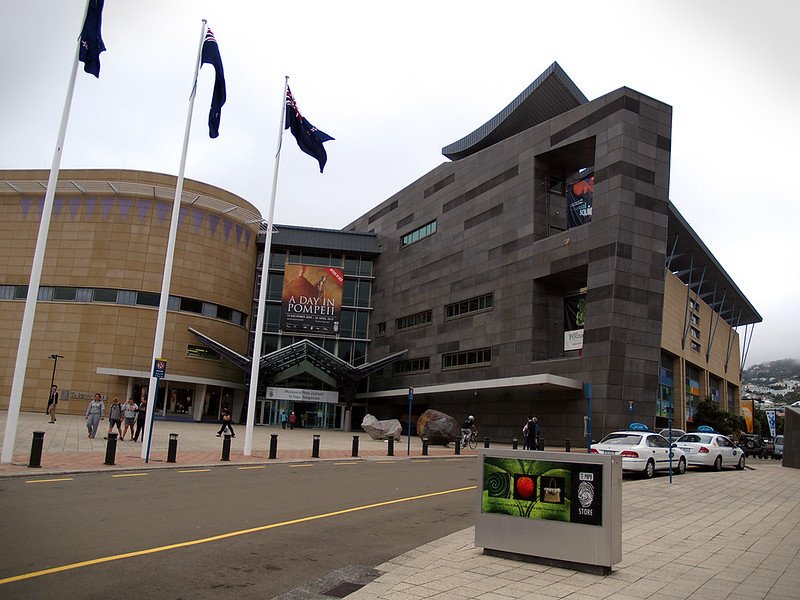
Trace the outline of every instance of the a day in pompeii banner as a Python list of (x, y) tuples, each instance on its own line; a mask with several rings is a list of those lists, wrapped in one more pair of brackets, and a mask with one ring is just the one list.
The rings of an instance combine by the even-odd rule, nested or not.
[(339, 323), (341, 311), (343, 290), (343, 270), (338, 268), (286, 263), (282, 296), (281, 329), (288, 332), (316, 333), (334, 335), (339, 333)]
[(485, 456), (483, 467), (484, 472), (481, 511), (485, 513), (496, 513), (542, 520), (552, 520), (602, 526), (602, 464), (561, 462)]

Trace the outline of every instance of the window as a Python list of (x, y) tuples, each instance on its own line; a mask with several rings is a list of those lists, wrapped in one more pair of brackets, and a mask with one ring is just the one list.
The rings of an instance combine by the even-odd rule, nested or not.
[(355, 328), (354, 337), (361, 338), (367, 338), (368, 320), (368, 313), (364, 311), (356, 311)]
[(420, 240), (437, 232), (437, 222), (434, 220), (411, 232), (404, 235), (401, 239), (401, 247), (404, 247)]
[(484, 348), (475, 350), (447, 354), (443, 355), (442, 362), (443, 369), (463, 367), (480, 366), (491, 364), (491, 348)]
[(98, 302), (117, 303), (117, 290), (113, 289), (94, 289), (93, 300), (94, 302)]
[(6, 285), (0, 285), (0, 299), (5, 300), (9, 300), (14, 298), (14, 286)]
[(53, 297), (54, 288), (50, 286), (40, 286), (38, 294), (38, 301), (52, 301)]
[(119, 290), (117, 297), (117, 303), (125, 305), (135, 305), (136, 301), (136, 292), (132, 291), (124, 290)]
[(180, 311), (185, 312), (191, 312), (195, 313), (202, 314), (202, 307), (203, 303), (201, 301), (187, 298), (181, 298)]
[(691, 323), (694, 325), (699, 326), (700, 322), (700, 318), (698, 314), (693, 313), (690, 318)]
[(445, 318), (453, 318), (475, 312), (492, 309), (493, 305), (493, 292), (485, 295), (467, 300), (451, 304), (445, 307)]
[(75, 301), (76, 295), (76, 288), (72, 287), (57, 287), (53, 289), (53, 300), (68, 301)]
[(15, 286), (14, 299), (26, 299), (27, 297), (28, 285), (19, 285)]
[(432, 311), (430, 310), (421, 312), (396, 319), (396, 323), (395, 327), (397, 331), (414, 327), (426, 325), (432, 323)]
[(281, 300), (284, 279), (284, 275), (280, 273), (269, 273), (267, 281), (267, 300)]
[(393, 365), (393, 375), (400, 375), (408, 373), (423, 372), (428, 372), (430, 369), (430, 362), (429, 357), (420, 358), (400, 361)]
[(700, 330), (694, 327), (690, 327), (690, 333), (692, 337), (696, 339), (700, 339)]
[(689, 301), (689, 305), (691, 310), (693, 311), (697, 311), (698, 309), (698, 304), (696, 300), (690, 298)]
[(137, 305), (147, 306), (158, 307), (160, 302), (160, 293), (144, 292), (138, 292), (136, 302)]
[(385, 336), (386, 334), (386, 322), (381, 322), (377, 324), (377, 335), (380, 336)]
[(701, 352), (701, 345), (698, 343), (692, 340), (690, 343), (691, 350), (697, 352)]
[(187, 348), (187, 357), (220, 361), (221, 358), (218, 352), (206, 347), (197, 345), (189, 344)]

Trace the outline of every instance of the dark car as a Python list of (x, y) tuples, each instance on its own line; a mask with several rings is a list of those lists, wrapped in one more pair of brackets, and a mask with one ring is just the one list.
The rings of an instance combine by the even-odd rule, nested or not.
[(760, 436), (756, 434), (740, 434), (738, 445), (744, 452), (746, 456), (763, 458), (764, 452), (763, 442)]

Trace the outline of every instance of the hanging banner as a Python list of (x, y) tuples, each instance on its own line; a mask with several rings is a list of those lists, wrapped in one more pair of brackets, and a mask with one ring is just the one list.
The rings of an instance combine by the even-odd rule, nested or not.
[(746, 428), (746, 433), (753, 433), (753, 400), (742, 400), (740, 403), (740, 414), (745, 418)]
[(583, 332), (585, 320), (586, 298), (586, 294), (564, 297), (564, 351), (579, 350), (583, 348)]
[(339, 331), (343, 286), (343, 270), (338, 268), (286, 263), (282, 296), (281, 329), (285, 332), (311, 333), (336, 335)]
[(775, 438), (776, 434), (776, 409), (769, 409), (765, 411), (770, 432), (771, 438)]
[(591, 174), (587, 174), (581, 179), (567, 186), (567, 192), (568, 218), (567, 227), (571, 228), (591, 222), (593, 197), (594, 179), (593, 170)]

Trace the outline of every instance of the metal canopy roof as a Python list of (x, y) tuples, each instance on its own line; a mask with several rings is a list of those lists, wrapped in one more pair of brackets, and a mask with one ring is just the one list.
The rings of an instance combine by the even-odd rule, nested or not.
[[(308, 340), (304, 339), (261, 357), (260, 362), (260, 373), (268, 377), (272, 382), (281, 374), (291, 368), (304, 365), (318, 370), (339, 382), (347, 381), (355, 383), (397, 361), (406, 354), (407, 350), (400, 351), (373, 362), (354, 367), (345, 361)], [(252, 358), (241, 355), (210, 337), (190, 327), (189, 331), (201, 341), (247, 373), (251, 370)]]
[(442, 150), (443, 155), (452, 160), (464, 158), (496, 143), (588, 102), (585, 96), (558, 64), (554, 62), (532, 83), (507, 106), (495, 116), (477, 129), (463, 138), (446, 146)]
[(729, 324), (734, 327), (762, 322), (762, 318), (757, 311), (673, 204), (671, 201), (669, 207), (666, 258), (666, 267), (694, 292)]

